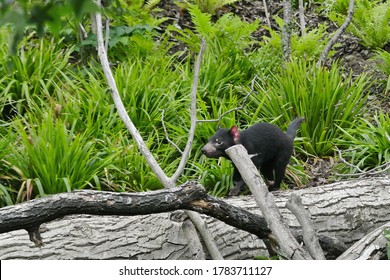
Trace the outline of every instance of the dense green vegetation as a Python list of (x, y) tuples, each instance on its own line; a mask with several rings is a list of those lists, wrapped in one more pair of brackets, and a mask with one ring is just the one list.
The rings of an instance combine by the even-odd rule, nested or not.
[[(226, 160), (210, 160), (201, 155), (200, 148), (219, 125), (228, 127), (236, 123), (242, 129), (258, 121), (272, 122), (284, 129), (295, 116), (304, 116), (307, 120), (302, 126), (296, 143), (296, 153), (289, 166), (286, 184), (303, 186), (310, 178), (306, 162), (319, 157), (333, 158), (337, 161), (338, 149), (347, 151), (342, 155), (351, 165), (340, 164), (335, 171), (349, 173), (371, 170), (390, 161), (390, 113), (370, 106), (369, 98), (372, 85), (386, 84), (380, 98), (389, 98), (390, 54), (383, 48), (390, 43), (389, 32), (381, 27), (382, 21), (389, 22), (390, 2), (358, 0), (358, 7), (364, 7), (365, 13), (358, 12), (350, 31), (361, 40), (362, 45), (375, 52), (378, 69), (387, 77), (384, 81), (368, 74), (354, 75), (343, 69), (339, 62), (330, 60), (328, 67), (317, 67), (315, 63), (330, 37), (325, 24), (309, 28), (302, 38), (298, 28), (292, 30), (292, 60), (283, 67), (280, 31), (268, 28), (269, 33), (259, 42), (250, 36), (261, 27), (259, 22), (245, 22), (236, 15), (227, 13), (213, 17), (216, 8), (236, 1), (186, 1), (186, 11), (190, 16), (194, 28), (182, 29), (166, 23), (167, 19), (158, 15), (157, 1), (132, 1), (120, 0), (111, 2), (104, 12), (111, 18), (109, 57), (118, 87), (129, 115), (166, 173), (173, 174), (180, 159), (180, 152), (167, 141), (163, 124), (166, 128), (170, 139), (183, 149), (189, 128), (189, 95), (192, 83), (194, 54), (198, 53), (201, 36), (207, 41), (207, 47), (202, 64), (197, 104), (198, 118), (206, 120), (217, 118), (230, 109), (239, 107), (246, 96), (250, 94), (244, 110), (237, 110), (223, 117), (220, 123), (198, 122), (192, 153), (181, 180), (198, 179), (215, 195), (225, 195), (232, 183), (230, 163)], [(30, 20), (12, 24), (15, 14), (12, 7), (0, 6), (3, 17), (0, 39), (0, 207), (20, 202), (33, 197), (85, 188), (120, 191), (143, 191), (161, 188), (161, 184), (143, 159), (116, 112), (96, 56), (96, 38), (90, 31), (89, 17), (71, 13), (71, 2), (69, 9), (60, 10), (54, 5), (45, 9), (36, 1), (16, 1), (21, 3), (23, 17), (29, 17), (29, 12), (45, 10), (47, 14), (60, 13), (45, 22)], [(345, 1), (332, 1), (309, 1), (332, 20), (346, 16)], [(85, 27), (88, 37), (80, 39), (79, 23)], [(171, 51), (178, 42), (190, 51)], [(85, 4), (79, 13), (94, 11), (95, 7)], [(280, 18), (274, 18), (278, 24), (284, 24)], [(206, 8), (197, 2), (205, 3)]]

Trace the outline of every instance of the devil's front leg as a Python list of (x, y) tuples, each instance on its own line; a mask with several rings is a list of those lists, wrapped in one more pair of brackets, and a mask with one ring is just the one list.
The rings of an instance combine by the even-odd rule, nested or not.
[[(230, 196), (236, 196), (240, 194), (240, 193), (243, 189), (245, 185), (245, 183), (241, 175), (235, 165), (234, 166), (234, 170), (233, 177), (234, 187), (230, 190), (229, 195)], [(250, 156), (253, 163), (256, 167), (258, 170), (260, 166), (261, 166), (263, 162), (263, 158), (258, 154), (257, 154), (250, 155)]]
[(234, 187), (230, 190), (229, 195), (230, 196), (238, 196), (242, 190), (245, 184), (244, 180), (242, 179), (241, 175), (236, 167), (234, 165), (234, 170), (233, 177)]

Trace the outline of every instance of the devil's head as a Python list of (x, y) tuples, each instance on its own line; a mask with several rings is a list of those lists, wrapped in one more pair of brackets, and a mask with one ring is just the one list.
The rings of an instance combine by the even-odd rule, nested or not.
[(237, 127), (233, 126), (230, 130), (223, 128), (218, 129), (216, 133), (211, 137), (206, 145), (201, 150), (207, 157), (212, 158), (227, 157), (225, 150), (230, 147), (235, 146), (233, 145), (239, 144), (240, 140), (240, 134)]

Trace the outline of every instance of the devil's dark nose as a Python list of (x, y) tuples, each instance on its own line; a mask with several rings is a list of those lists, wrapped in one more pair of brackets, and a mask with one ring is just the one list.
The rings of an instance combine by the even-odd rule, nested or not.
[(206, 153), (205, 148), (206, 147), (202, 147), (201, 151), (204, 155)]

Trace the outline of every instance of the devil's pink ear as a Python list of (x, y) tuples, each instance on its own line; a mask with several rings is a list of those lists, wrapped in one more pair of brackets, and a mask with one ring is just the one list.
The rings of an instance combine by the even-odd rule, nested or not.
[(239, 142), (240, 137), (240, 133), (237, 127), (237, 126), (233, 125), (229, 131), (229, 133), (232, 137), (235, 144), (238, 144)]

